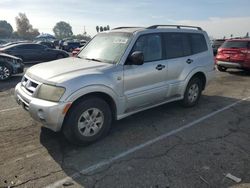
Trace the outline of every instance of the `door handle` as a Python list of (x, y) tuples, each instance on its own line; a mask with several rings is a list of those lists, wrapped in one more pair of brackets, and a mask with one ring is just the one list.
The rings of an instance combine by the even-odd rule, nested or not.
[(165, 65), (160, 64), (159, 63), (156, 67), (157, 70), (161, 70), (165, 68)]
[(194, 61), (191, 59), (187, 59), (186, 62), (188, 64), (190, 64)]

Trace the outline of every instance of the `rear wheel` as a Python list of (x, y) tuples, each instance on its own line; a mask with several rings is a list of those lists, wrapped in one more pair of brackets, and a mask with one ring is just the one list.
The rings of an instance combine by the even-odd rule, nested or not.
[(112, 116), (110, 108), (108, 104), (103, 100), (99, 98), (95, 97), (88, 97), (73, 106), (66, 118), (63, 128), (63, 132), (66, 138), (72, 143), (79, 145), (86, 145), (98, 140), (106, 135), (110, 129), (112, 121)]
[(0, 80), (6, 80), (10, 78), (12, 74), (12, 70), (11, 70), (10, 66), (9, 66), (4, 63), (0, 63)]
[(217, 69), (221, 72), (226, 72), (227, 68), (219, 65), (217, 65)]
[(195, 77), (191, 79), (188, 84), (185, 91), (184, 98), (182, 101), (182, 105), (185, 107), (190, 107), (195, 106), (198, 102), (201, 95), (202, 87), (202, 82), (200, 78), (196, 77)]

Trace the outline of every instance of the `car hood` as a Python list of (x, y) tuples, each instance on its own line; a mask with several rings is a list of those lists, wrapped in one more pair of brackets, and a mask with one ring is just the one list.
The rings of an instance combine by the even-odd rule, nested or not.
[(76, 77), (82, 76), (90, 74), (99, 74), (110, 67), (115, 66), (112, 64), (104, 63), (87, 60), (78, 58), (70, 57), (71, 58), (66, 58), (36, 65), (33, 66), (27, 70), (26, 75), (35, 80), (39, 82), (45, 83), (56, 84), (61, 83), (65, 81), (67, 81)]

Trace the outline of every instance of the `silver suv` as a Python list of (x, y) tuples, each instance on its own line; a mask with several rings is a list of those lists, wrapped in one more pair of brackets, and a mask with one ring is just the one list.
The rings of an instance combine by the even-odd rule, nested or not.
[(22, 80), (15, 88), (15, 95), (17, 102), (23, 106), (30, 114), (34, 119), (40, 122), (46, 127), (54, 131), (58, 131), (62, 130), (67, 139), (72, 142), (78, 144), (88, 144), (102, 137), (107, 134), (111, 126), (113, 120), (119, 120), (135, 113), (166, 103), (173, 101), (181, 100), (184, 106), (189, 107), (196, 105), (202, 92), (207, 84), (214, 75), (214, 64), (213, 51), (210, 45), (209, 38), (205, 31), (198, 27), (169, 25), (155, 25), (147, 28), (121, 27), (96, 35), (77, 56), (36, 65), (28, 69)]

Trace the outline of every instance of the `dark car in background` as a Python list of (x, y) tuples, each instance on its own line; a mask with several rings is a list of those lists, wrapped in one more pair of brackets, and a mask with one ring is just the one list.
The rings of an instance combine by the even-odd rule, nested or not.
[(212, 46), (214, 55), (216, 55), (219, 47), (225, 42), (225, 39), (217, 39), (213, 41)]
[(62, 50), (52, 49), (47, 47), (43, 45), (32, 43), (21, 43), (5, 47), (0, 49), (0, 52), (5, 53), (18, 57), (22, 59), (24, 63), (31, 62), (29, 63), (44, 62), (59, 59), (69, 57), (69, 54), (66, 52)]
[(75, 49), (81, 47), (81, 43), (79, 42), (69, 41), (65, 41), (62, 46), (62, 50), (64, 50), (68, 52), (71, 52)]
[(17, 73), (22, 73), (24, 69), (24, 65), (22, 59), (17, 57), (2, 53), (0, 53), (0, 81), (6, 80), (12, 76), (10, 75), (19, 74)]
[(47, 48), (55, 49), (56, 48), (53, 42), (45, 41), (39, 41), (35, 43), (39, 44), (49, 47)]
[(218, 52), (216, 58), (216, 62), (218, 70), (224, 72), (229, 68), (233, 68), (246, 70), (250, 70), (250, 39), (232, 39), (225, 41), (222, 46), (218, 49)]

